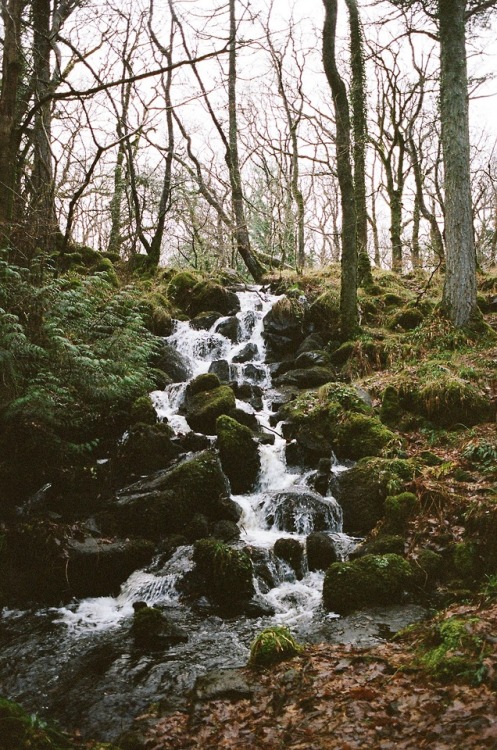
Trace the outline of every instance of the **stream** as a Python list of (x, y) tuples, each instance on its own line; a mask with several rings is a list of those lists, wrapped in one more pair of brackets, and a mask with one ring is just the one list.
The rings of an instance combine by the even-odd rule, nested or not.
[[(263, 391), (255, 406), (239, 399), (236, 406), (255, 415), (263, 431), (274, 436), (274, 444), (260, 444), (261, 472), (256, 492), (231, 496), (241, 507), (241, 544), (256, 548), (270, 571), (272, 586), (266, 578), (256, 576), (255, 586), (258, 596), (274, 614), (253, 619), (243, 616), (222, 619), (200, 603), (196, 608), (182, 602), (175, 584), (192, 566), (192, 546), (181, 546), (165, 564), (159, 557), (146, 569), (134, 572), (122, 586), (118, 597), (101, 597), (76, 601), (64, 607), (24, 611), (4, 610), (0, 619), (0, 693), (21, 703), (27, 710), (58, 720), (62, 727), (106, 741), (112, 741), (152, 704), (159, 704), (162, 710), (174, 710), (186, 706), (186, 698), (197, 677), (213, 669), (245, 666), (253, 637), (270, 624), (287, 625), (298, 639), (307, 643), (327, 641), (370, 646), (423, 616), (423, 609), (415, 605), (371, 609), (342, 618), (321, 608), (323, 572), (309, 572), (305, 567), (300, 581), (290, 566), (272, 553), (275, 541), (283, 537), (295, 538), (303, 545), (312, 528), (312, 518), (304, 506), (297, 508), (293, 522), (294, 531), (282, 531), (274, 504), (274, 491), (308, 489), (309, 471), (285, 465), (285, 445), (280, 425), (271, 425), (272, 406), (278, 394), (271, 384), (270, 366), (266, 363), (262, 320), (278, 298), (252, 286), (238, 293), (240, 301), (239, 332), (236, 344), (217, 330), (227, 319), (218, 319), (209, 330), (194, 330), (188, 322), (177, 322), (175, 331), (167, 340), (188, 363), (192, 378), (209, 371), (213, 362), (229, 368), (229, 380), (258, 385)], [(188, 634), (188, 641), (160, 651), (146, 652), (135, 647), (130, 630), (134, 602), (139, 600), (159, 607)], [(179, 433), (191, 429), (179, 412), (187, 383), (177, 383), (151, 394), (156, 412)], [(324, 500), (327, 506), (328, 530), (340, 558), (345, 560), (358, 541), (342, 533), (340, 505), (330, 494)], [(336, 475), (348, 468), (335, 462), (331, 470)], [(250, 350), (250, 359), (239, 361)]]

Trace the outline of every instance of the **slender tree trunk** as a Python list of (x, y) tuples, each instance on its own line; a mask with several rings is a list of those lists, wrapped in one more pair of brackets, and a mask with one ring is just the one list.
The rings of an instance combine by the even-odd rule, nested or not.
[(17, 161), (19, 142), (17, 115), (18, 94), (23, 62), (21, 43), (21, 24), (22, 10), (24, 5), (23, 0), (1, 0), (2, 16), (4, 31), (0, 99), (0, 240), (8, 246), (12, 227), (14, 199), (17, 187)]
[(264, 268), (251, 249), (248, 229), (245, 215), (244, 200), (239, 163), (236, 89), (237, 72), (236, 67), (236, 25), (235, 0), (229, 0), (230, 30), (229, 59), (228, 86), (228, 103), (229, 125), (228, 141), (229, 145), (226, 152), (226, 160), (229, 170), (235, 226), (236, 243), (237, 249), (251, 275), (257, 282), (261, 280), (264, 273)]
[(358, 284), (367, 284), (372, 282), (371, 264), (368, 254), (368, 232), (366, 186), (366, 154), (367, 132), (366, 97), (366, 76), (365, 71), (362, 27), (356, 0), (346, 0), (349, 16), (352, 82), (351, 88), (352, 113), (354, 141), (353, 149), (354, 167), (354, 182), (357, 230), (356, 236), (358, 260)]
[(392, 252), (392, 270), (396, 273), (402, 273), (402, 263), (403, 259), (402, 244), (402, 203), (400, 190), (394, 189), (389, 193), (390, 211), (390, 232)]
[(438, 7), (441, 60), (440, 100), (441, 134), (443, 150), (445, 207), (446, 273), (442, 305), (447, 316), (456, 327), (462, 327), (470, 323), (477, 313), (476, 290), (476, 262), (473, 231), (470, 174), (470, 154), (465, 26), (465, 0), (439, 0)]
[(416, 193), (414, 198), (413, 217), (413, 225), (411, 243), (411, 260), (413, 268), (417, 269), (421, 267), (420, 249), (419, 237), (420, 231), (420, 223), (421, 215), (418, 194)]
[(356, 209), (351, 159), (351, 145), (350, 138), (351, 128), (346, 88), (337, 68), (335, 46), (336, 40), (337, 0), (323, 0), (325, 8), (325, 18), (323, 32), (323, 60), (325, 73), (331, 90), (336, 115), (336, 144), (337, 174), (341, 196), (342, 232), (340, 311), (341, 334), (344, 339), (352, 338), (358, 331), (357, 280), (358, 268), (356, 238)]

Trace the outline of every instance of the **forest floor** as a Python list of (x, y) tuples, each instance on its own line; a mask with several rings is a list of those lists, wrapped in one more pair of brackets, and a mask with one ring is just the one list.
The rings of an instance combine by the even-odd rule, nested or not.
[[(464, 749), (497, 748), (497, 696), (493, 689), (497, 681), (497, 604), (487, 599), (471, 604), (453, 606), (438, 617), (438, 627), (448, 622), (460, 624), (464, 635), (451, 651), (445, 651), (445, 662), (437, 665), (432, 657), (439, 646), (426, 650), (434, 635), (433, 623), (416, 626), (397, 640), (366, 649), (326, 644), (309, 647), (302, 655), (262, 671), (244, 669), (244, 676), (253, 691), (251, 697), (243, 700), (220, 700), (203, 703), (192, 701), (189, 712), (173, 714), (159, 719), (147, 715), (136, 721), (143, 726), (146, 750), (175, 750), (236, 748), (240, 750), (274, 750), (281, 748), (300, 750), (413, 749), (448, 750), (456, 746)], [(454, 682), (447, 664), (452, 660), (467, 660), (467, 673)]]

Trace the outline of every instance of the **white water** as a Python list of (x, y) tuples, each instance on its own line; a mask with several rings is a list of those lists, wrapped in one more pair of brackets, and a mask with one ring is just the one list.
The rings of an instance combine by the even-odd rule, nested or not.
[[(284, 537), (296, 538), (304, 547), (306, 535), (313, 530), (311, 514), (303, 507), (295, 517), (295, 531), (289, 532), (277, 528), (278, 509), (273, 493), (295, 488), (309, 491), (303, 470), (288, 469), (285, 460), (285, 442), (278, 425), (274, 430), (269, 427), (271, 386), (269, 368), (264, 362), (263, 318), (278, 298), (255, 289), (239, 293), (241, 311), (237, 314), (241, 329), (241, 339), (236, 345), (215, 330), (224, 319), (218, 320), (209, 331), (192, 329), (188, 322), (177, 322), (176, 329), (167, 341), (179, 351), (190, 368), (193, 377), (208, 371), (212, 360), (225, 359), (229, 364), (231, 378), (239, 382), (253, 382), (265, 389), (262, 410), (256, 413), (261, 427), (275, 436), (274, 445), (260, 445), (261, 469), (257, 490), (251, 494), (232, 496), (244, 511), (239, 523), (242, 543), (268, 552), (267, 566), (273, 571), (277, 585), (269, 591), (256, 580), (256, 588), (275, 611), (274, 622), (292, 625), (311, 618), (320, 607), (323, 573), (307, 571), (300, 582), (290, 567), (270, 553), (277, 539)], [(124, 584), (118, 598), (104, 597), (84, 600), (74, 609), (61, 609), (61, 618), (72, 632), (104, 629), (114, 626), (132, 614), (132, 603), (140, 599), (150, 604), (179, 605), (175, 583), (191, 566), (191, 547), (181, 547), (159, 572), (136, 571)], [(164, 391), (154, 391), (151, 396), (160, 419), (166, 419), (176, 432), (186, 432), (190, 429), (184, 417), (178, 414), (187, 384), (172, 384)], [(334, 541), (339, 556), (344, 559), (356, 542), (341, 532), (341, 511), (335, 498), (321, 498), (329, 519), (329, 532)], [(233, 359), (248, 342), (258, 347), (255, 359), (242, 364), (232, 363)], [(246, 402), (237, 401), (237, 406), (247, 411), (255, 412)], [(345, 467), (337, 466), (333, 469), (338, 473)], [(268, 516), (276, 519), (271, 526)]]

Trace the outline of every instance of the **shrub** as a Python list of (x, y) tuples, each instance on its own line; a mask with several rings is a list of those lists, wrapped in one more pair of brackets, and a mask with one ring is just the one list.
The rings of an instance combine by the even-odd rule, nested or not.
[(303, 647), (299, 645), (286, 627), (273, 626), (262, 631), (256, 638), (251, 645), (249, 662), (249, 666), (269, 666), (291, 658), (297, 655), (303, 651)]

